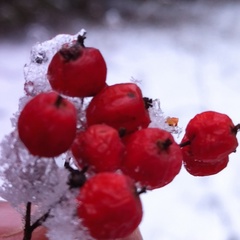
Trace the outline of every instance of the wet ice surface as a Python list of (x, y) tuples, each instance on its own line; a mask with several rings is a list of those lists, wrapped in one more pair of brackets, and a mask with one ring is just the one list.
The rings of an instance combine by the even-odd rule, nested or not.
[[(240, 58), (240, 29), (238, 24), (240, 16), (240, 5), (229, 6), (214, 8), (210, 14), (206, 14), (201, 22), (189, 23), (182, 25), (165, 28), (149, 26), (126, 26), (115, 29), (97, 28), (88, 29), (88, 37), (85, 45), (98, 47), (104, 56), (108, 66), (108, 83), (128, 82), (131, 78), (138, 79), (145, 96), (155, 98), (160, 98), (162, 110), (166, 116), (176, 117), (180, 118), (179, 125), (184, 129), (189, 119), (199, 112), (206, 110), (214, 110), (228, 114), (236, 124), (240, 122), (240, 103), (239, 98), (240, 80), (240, 70), (239, 66)], [(141, 225), (141, 229), (144, 239), (159, 240), (190, 240), (214, 239), (221, 240), (240, 239), (240, 223), (239, 219), (240, 205), (240, 185), (238, 176), (240, 170), (239, 151), (231, 155), (228, 167), (216, 176), (200, 178), (196, 178), (190, 175), (183, 169), (173, 182), (161, 189), (153, 191), (141, 196), (144, 206), (144, 217)], [(0, 44), (1, 57), (0, 62), (0, 103), (1, 139), (11, 131), (10, 119), (18, 107), (18, 99), (23, 96), (23, 65), (28, 62), (29, 54), (32, 45), (24, 43), (16, 45), (4, 42)], [(182, 134), (175, 140), (180, 141)]]

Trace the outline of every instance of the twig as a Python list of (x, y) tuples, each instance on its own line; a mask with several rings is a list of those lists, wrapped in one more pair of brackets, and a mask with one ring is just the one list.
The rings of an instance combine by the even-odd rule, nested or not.
[(25, 224), (24, 229), (24, 235), (23, 240), (31, 240), (32, 235), (31, 224), (31, 202), (28, 202), (26, 206)]

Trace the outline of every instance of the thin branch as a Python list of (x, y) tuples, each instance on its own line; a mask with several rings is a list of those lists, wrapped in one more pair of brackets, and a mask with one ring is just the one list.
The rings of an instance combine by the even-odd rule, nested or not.
[(28, 202), (26, 206), (25, 224), (24, 231), (24, 236), (23, 240), (31, 240), (32, 233), (31, 226), (31, 202)]
[(188, 140), (188, 141), (180, 143), (179, 145), (181, 148), (187, 146), (191, 144), (190, 140)]

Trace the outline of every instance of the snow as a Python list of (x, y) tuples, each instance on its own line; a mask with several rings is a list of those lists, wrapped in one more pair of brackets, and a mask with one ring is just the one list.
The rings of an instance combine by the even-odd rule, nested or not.
[[(157, 26), (122, 25), (98, 28), (92, 27), (87, 28), (88, 34), (86, 45), (99, 48), (106, 60), (108, 67), (108, 83), (128, 82), (132, 78), (139, 80), (145, 97), (160, 98), (162, 110), (166, 116), (179, 117), (179, 125), (184, 130), (187, 123), (195, 114), (205, 110), (213, 110), (228, 114), (236, 125), (240, 120), (239, 115), (240, 103), (239, 98), (240, 80), (240, 70), (239, 66), (240, 58), (240, 29), (238, 24), (240, 16), (240, 4), (226, 4), (208, 9), (199, 9), (205, 13), (199, 21), (165, 27)], [(144, 217), (140, 227), (144, 239), (159, 240), (190, 240), (215, 239), (219, 240), (234, 239), (240, 239), (240, 223), (239, 219), (240, 205), (240, 187), (239, 174), (240, 168), (239, 155), (238, 151), (230, 156), (230, 161), (227, 168), (215, 176), (200, 178), (193, 177), (186, 172), (184, 168), (172, 183), (160, 189), (140, 195), (144, 206)], [(23, 68), (24, 64), (28, 62), (30, 50), (35, 42), (26, 41), (18, 43), (4, 42), (0, 43), (1, 56), (0, 61), (0, 117), (1, 125), (0, 140), (12, 131), (10, 119), (18, 108), (18, 99), (23, 96), (23, 85), (24, 81)], [(175, 140), (180, 141), (183, 133)]]

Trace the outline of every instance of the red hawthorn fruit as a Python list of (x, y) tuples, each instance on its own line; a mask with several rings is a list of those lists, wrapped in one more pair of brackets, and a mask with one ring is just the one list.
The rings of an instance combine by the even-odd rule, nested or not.
[(132, 83), (121, 83), (105, 87), (102, 91), (92, 98), (86, 110), (86, 117), (88, 126), (95, 124), (104, 123), (117, 129), (121, 133), (130, 133), (135, 131), (141, 128), (147, 128), (150, 122), (150, 118), (143, 99), (141, 90), (136, 84)]
[(78, 203), (79, 203), (77, 211), (78, 217), (82, 220), (82, 224), (89, 230), (91, 236), (97, 239), (113, 239), (126, 237), (130, 234), (137, 228), (141, 221), (143, 212), (142, 211), (142, 205), (133, 181), (128, 177), (122, 174), (112, 173), (108, 173), (98, 173), (87, 181), (80, 190), (77, 199)]
[[(183, 161), (185, 169), (192, 175), (195, 176), (208, 176), (216, 174), (223, 170), (227, 165), (229, 161), (229, 157), (227, 156), (222, 159), (216, 159), (208, 160), (207, 162), (203, 160), (195, 159), (194, 155), (192, 154), (190, 149), (190, 145), (187, 145), (183, 147), (182, 148)], [(188, 141), (188, 140), (185, 136), (182, 141), (183, 143)]]
[(220, 113), (212, 111), (207, 111), (196, 115), (193, 119), (191, 119), (186, 128), (185, 137), (189, 142), (189, 148), (191, 152), (195, 159), (206, 162), (210, 162), (214, 159), (224, 159), (231, 153), (235, 151), (238, 145), (236, 134), (236, 129), (231, 119), (225, 114)]
[(31, 154), (36, 155), (43, 157), (53, 157), (61, 154), (69, 149), (75, 137), (76, 133), (76, 126), (77, 122), (76, 111), (75, 106), (69, 101), (65, 99), (55, 92), (49, 92), (47, 93), (41, 93), (29, 101), (25, 106), (21, 112), (18, 121), (18, 129), (19, 137)]
[(107, 69), (105, 61), (101, 53), (98, 49), (90, 47), (85, 47), (83, 43), (85, 37), (79, 36), (77, 41), (73, 41), (72, 45), (64, 45), (53, 57), (48, 67), (47, 76), (52, 89), (62, 94), (73, 97), (86, 97), (93, 96), (106, 86), (106, 79)]
[(115, 171), (120, 168), (125, 150), (125, 147), (120, 138), (117, 130), (105, 124), (97, 124), (89, 127), (84, 131), (79, 132), (76, 137), (72, 145), (71, 150), (74, 157), (77, 163), (80, 168), (88, 167), (95, 172), (111, 171)]
[(182, 164), (182, 157), (181, 150), (179, 146), (175, 141), (172, 135), (168, 132), (162, 129), (154, 128), (148, 128), (137, 131), (129, 136), (125, 139), (126, 153), (123, 162), (122, 171), (133, 179), (143, 187), (145, 187), (150, 190), (162, 187), (171, 182), (180, 171)]

